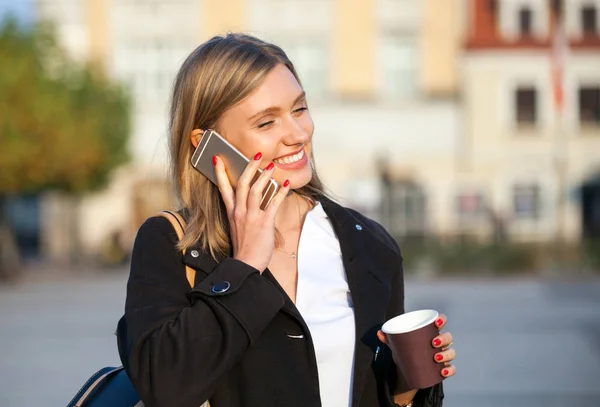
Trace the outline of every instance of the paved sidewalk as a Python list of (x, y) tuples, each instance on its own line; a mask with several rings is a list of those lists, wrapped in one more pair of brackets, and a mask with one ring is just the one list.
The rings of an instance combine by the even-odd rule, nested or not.
[[(435, 308), (449, 316), (449, 326), (455, 337), (455, 347), (459, 355), (457, 362), (458, 376), (446, 381), (446, 407), (555, 407), (600, 406), (600, 280), (583, 282), (485, 281), (450, 280), (437, 282), (407, 281), (407, 309)], [(87, 274), (80, 278), (70, 275), (60, 276), (57, 280), (29, 278), (25, 283), (12, 287), (0, 287), (0, 407), (16, 407), (65, 406), (86, 378), (103, 365), (119, 365), (114, 332), (124, 304), (126, 275), (124, 271), (97, 275)]]

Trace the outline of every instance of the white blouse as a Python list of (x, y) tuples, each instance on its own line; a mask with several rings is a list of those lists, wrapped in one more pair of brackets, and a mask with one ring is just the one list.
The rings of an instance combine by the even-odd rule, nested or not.
[(296, 306), (310, 330), (316, 354), (322, 407), (351, 407), (352, 384), (355, 340), (355, 324), (353, 307), (346, 275), (342, 261), (341, 251), (338, 240), (322, 206), (319, 202), (306, 216), (299, 243), (298, 254), (298, 278), (296, 298)]

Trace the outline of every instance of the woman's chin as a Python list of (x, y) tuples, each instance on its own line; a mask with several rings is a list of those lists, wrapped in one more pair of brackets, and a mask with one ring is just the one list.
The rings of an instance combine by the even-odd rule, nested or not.
[(307, 171), (297, 172), (288, 175), (286, 174), (281, 174), (284, 176), (277, 180), (279, 185), (283, 185), (286, 179), (290, 181), (290, 188), (291, 190), (295, 189), (299, 189), (307, 185), (311, 181), (312, 177), (312, 170)]

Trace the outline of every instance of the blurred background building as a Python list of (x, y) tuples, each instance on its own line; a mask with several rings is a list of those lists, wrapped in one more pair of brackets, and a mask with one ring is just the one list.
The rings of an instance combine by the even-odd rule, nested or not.
[(468, 35), (465, 40), (461, 71), (462, 75), (461, 97), (464, 109), (464, 142), (457, 176), (465, 185), (469, 198), (480, 203), (471, 208), (473, 217), (484, 216), (489, 211), (502, 222), (506, 232), (510, 237), (521, 240), (544, 241), (556, 237), (571, 241), (580, 239), (582, 234), (598, 234), (598, 181), (600, 177), (600, 28), (598, 24), (599, 1), (471, 1)]
[(129, 246), (141, 221), (159, 210), (173, 206), (167, 178), (166, 135), (169, 94), (178, 66), (197, 45), (214, 35), (232, 31), (244, 31), (281, 45), (296, 65), (308, 95), (316, 128), (314, 141), (318, 170), (336, 199), (381, 221), (398, 238), (475, 236), (483, 241), (498, 238), (527, 242), (578, 241), (585, 236), (600, 236), (600, 0), (185, 0), (35, 0), (36, 18), (55, 21), (60, 42), (77, 61), (92, 61), (96, 68), (128, 86), (134, 98), (133, 133), (131, 140), (132, 163), (118, 171), (108, 189), (86, 196), (76, 206), (64, 204), (64, 196), (46, 195), (40, 207), (40, 249), (45, 257), (58, 260), (72, 257), (73, 250), (91, 255), (111, 236), (117, 235)]

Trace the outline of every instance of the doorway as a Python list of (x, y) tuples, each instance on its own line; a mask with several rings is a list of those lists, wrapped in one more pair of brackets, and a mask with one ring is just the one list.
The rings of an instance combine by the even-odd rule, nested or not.
[(582, 199), (581, 203), (582, 217), (582, 232), (584, 238), (599, 239), (600, 237), (600, 173), (596, 177), (588, 181), (582, 185)]

